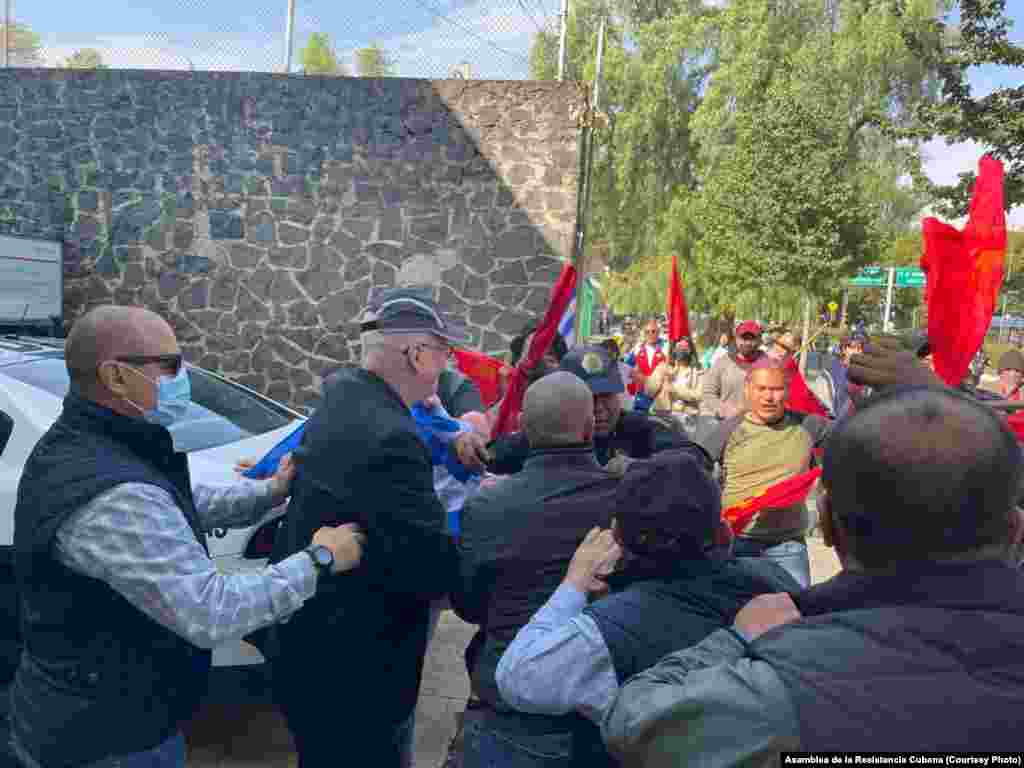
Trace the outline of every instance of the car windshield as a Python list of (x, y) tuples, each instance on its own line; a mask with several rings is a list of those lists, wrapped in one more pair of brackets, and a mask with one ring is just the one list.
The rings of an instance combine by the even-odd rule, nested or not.
[[(242, 388), (195, 368), (188, 367), (193, 401), (182, 419), (170, 427), (176, 449), (185, 452), (199, 451), (224, 445), (286, 426), (294, 417), (285, 409), (269, 400), (256, 396)], [(1, 374), (63, 398), (69, 389), (69, 379), (63, 358), (47, 357), (0, 367)]]

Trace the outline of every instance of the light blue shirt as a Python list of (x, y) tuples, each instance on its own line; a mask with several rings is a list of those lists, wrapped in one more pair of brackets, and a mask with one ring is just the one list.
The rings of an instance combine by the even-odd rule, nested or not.
[(514, 709), (527, 713), (561, 715), (576, 711), (599, 725), (617, 695), (618, 682), (610, 652), (596, 623), (582, 612), (588, 601), (586, 595), (571, 585), (563, 583), (546, 603), (518, 633), (501, 658), (496, 671), (496, 680), (503, 700)]
[[(105, 492), (72, 514), (56, 532), (55, 555), (68, 568), (104, 582), (151, 619), (200, 648), (207, 649), (244, 636), (292, 614), (315, 593), (317, 576), (311, 558), (302, 552), (258, 571), (221, 573), (197, 539), (173, 497), (160, 487), (143, 483), (123, 483)], [(242, 481), (226, 486), (194, 485), (192, 494), (203, 529), (245, 527), (256, 523), (278, 502), (270, 494), (270, 481)]]

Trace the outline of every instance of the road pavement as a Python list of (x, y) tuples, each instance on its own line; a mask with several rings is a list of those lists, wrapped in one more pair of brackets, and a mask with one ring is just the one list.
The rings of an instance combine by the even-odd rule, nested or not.
[[(270, 700), (265, 677), (257, 671), (244, 672), (217, 670), (210, 697), (186, 732), (189, 745), (188, 766), (192, 768), (283, 768), (298, 765), (290, 737), (282, 719)], [(450, 611), (445, 611), (428, 651), (416, 719), (414, 768), (438, 768), (444, 760), (449, 742), (454, 732), (456, 715), (463, 710), (469, 687), (463, 660), (463, 652), (476, 628), (461, 621)], [(826, 548), (818, 537), (810, 537), (812, 579), (815, 583), (825, 580), (838, 571), (838, 563), (832, 551)], [(348, 745), (339, 742), (339, 754), (345, 754)]]

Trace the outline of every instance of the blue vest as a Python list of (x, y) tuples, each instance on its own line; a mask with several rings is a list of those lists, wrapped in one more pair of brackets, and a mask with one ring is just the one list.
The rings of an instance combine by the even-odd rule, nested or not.
[(738, 611), (751, 599), (760, 594), (795, 591), (800, 587), (784, 569), (768, 559), (709, 559), (683, 561), (659, 572), (657, 566), (652, 566), (646, 576), (637, 568), (632, 574), (629, 567), (619, 576), (629, 580), (629, 586), (594, 603), (584, 610), (596, 623), (608, 648), (620, 684), (630, 677), (654, 665), (667, 654), (695, 645), (717, 630), (732, 624)]
[(911, 564), (881, 575), (859, 576), (846, 572), (793, 598), (805, 618), (800, 622), (770, 630), (750, 645), (748, 656), (769, 663), (785, 685), (798, 714), (801, 749), (811, 751), (934, 751), (946, 753), (962, 750), (1018, 751), (1021, 743), (1020, 726), (1024, 703), (1024, 574), (1001, 563), (990, 561), (973, 563)]
[(46, 768), (80, 766), (108, 757), (150, 749), (171, 737), (196, 710), (207, 683), (212, 653), (198, 649), (143, 614), (107, 584), (68, 569), (54, 556), (55, 534), (68, 517), (97, 496), (122, 483), (147, 483), (171, 493), (204, 548), (205, 542), (194, 507), (186, 455), (175, 452), (167, 429), (119, 415), (70, 393), (59, 418), (37, 444), (27, 461), (19, 487), (15, 515), (14, 551), (16, 576), (21, 599), (21, 624), (25, 647), (11, 692), (11, 729), (19, 744)]

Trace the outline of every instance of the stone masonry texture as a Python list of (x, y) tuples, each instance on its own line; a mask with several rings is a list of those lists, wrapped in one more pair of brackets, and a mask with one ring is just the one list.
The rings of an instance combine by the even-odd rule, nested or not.
[(563, 260), (570, 258), (576, 222), (578, 171), (578, 118), (586, 99), (574, 84), (555, 83), (301, 77), (251, 73), (190, 73), (11, 69), (0, 71), (0, 233), (63, 242), (65, 324), (94, 306), (107, 303), (148, 306), (169, 320), (188, 359), (294, 406), (314, 402), (324, 376), (341, 364), (359, 361), (357, 319), (372, 289), (407, 284), (430, 284), (446, 309), (469, 324), (475, 349), (500, 354), (524, 324), (541, 316)]

